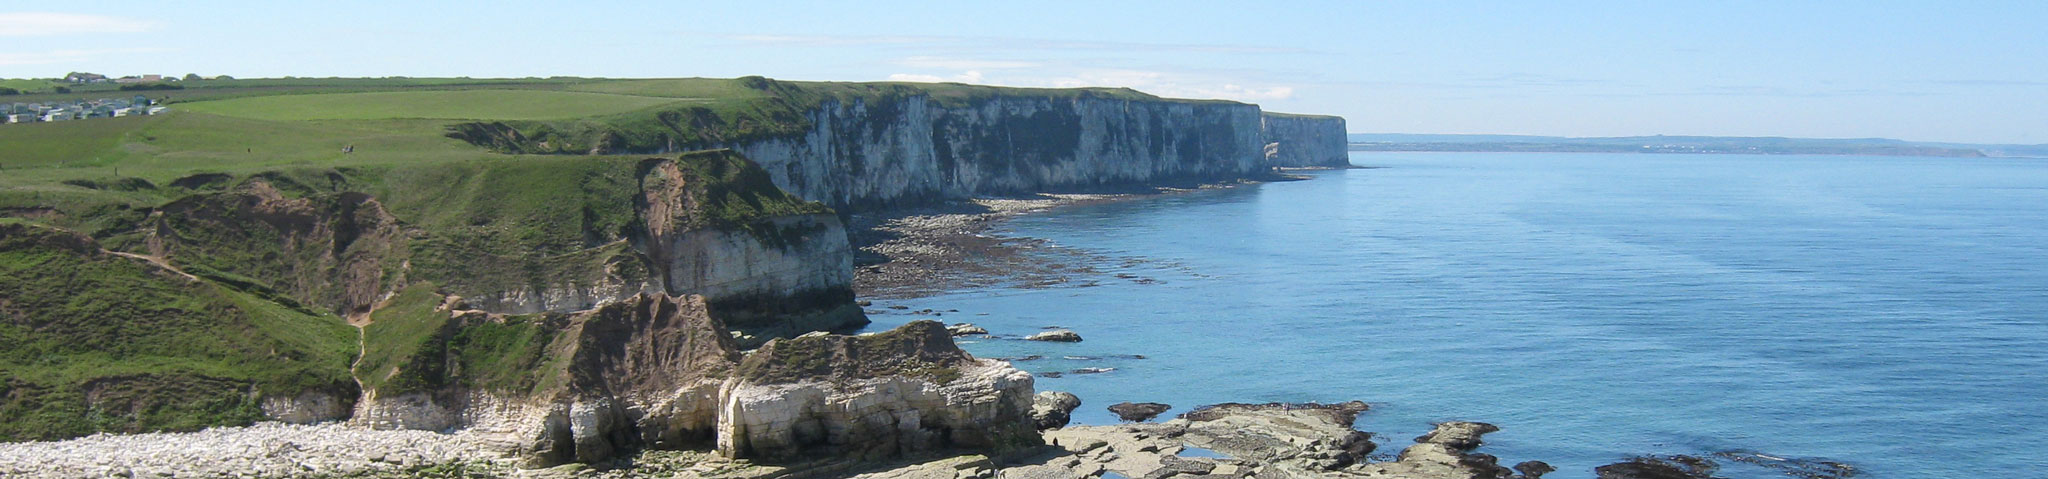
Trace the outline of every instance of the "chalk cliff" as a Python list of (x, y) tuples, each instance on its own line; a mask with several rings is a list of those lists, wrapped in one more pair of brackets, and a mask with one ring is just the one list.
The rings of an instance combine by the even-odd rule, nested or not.
[[(749, 94), (718, 105), (686, 105), (643, 111), (603, 121), (516, 121), (469, 123), (451, 126), (448, 136), (500, 151), (522, 153), (568, 153), (653, 154), (728, 147), (760, 163), (783, 189), (805, 199), (823, 202), (843, 211), (989, 195), (1238, 179), (1260, 174), (1268, 165), (1266, 131), (1258, 105), (1224, 101), (1162, 98), (1127, 89), (1033, 89), (944, 84), (933, 85), (787, 82), (751, 76), (731, 81)], [(1318, 146), (1297, 156), (1327, 162)], [(1341, 118), (1335, 128), (1341, 152)]]
[(1266, 142), (1264, 154), (1268, 166), (1289, 167), (1342, 167), (1349, 166), (1345, 120), (1335, 116), (1303, 115), (1266, 112), (1261, 115), (1261, 130)]
[(811, 128), (799, 136), (724, 143), (761, 163), (784, 189), (806, 199), (853, 207), (925, 202), (981, 195), (1092, 188), (1162, 181), (1207, 180), (1244, 177), (1259, 170), (1261, 145), (1256, 105), (1083, 95), (1060, 97), (999, 94), (991, 97), (942, 102), (925, 95), (827, 101), (807, 114)]

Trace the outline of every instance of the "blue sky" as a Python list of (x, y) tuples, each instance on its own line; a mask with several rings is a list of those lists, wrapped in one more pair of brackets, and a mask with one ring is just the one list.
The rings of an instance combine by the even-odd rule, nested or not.
[(754, 5), (761, 2), (438, 2), (363, 1), (311, 6), (287, 2), (120, 2), (36, 2), (37, 11), (0, 10), (0, 77), (51, 77), (71, 71), (264, 76), (472, 76), (730, 77), (755, 74), (799, 80), (938, 80), (1021, 86), (1126, 86), (1166, 96), (1237, 99), (1280, 111), (1343, 115), (1353, 132), (1494, 133), (1588, 136), (1671, 134), (1897, 138), (1936, 141), (2048, 143), (2048, 2), (1287, 2), (970, 2), (830, 2)]

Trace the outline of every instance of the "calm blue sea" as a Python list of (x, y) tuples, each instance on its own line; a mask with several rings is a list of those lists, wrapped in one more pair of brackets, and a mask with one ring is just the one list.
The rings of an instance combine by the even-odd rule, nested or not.
[[(998, 334), (1029, 334), (1047, 326), (1067, 326), (1086, 338), (1075, 345), (987, 339), (964, 346), (981, 357), (1047, 356), (1015, 364), (1033, 372), (1115, 367), (1113, 372), (1039, 379), (1040, 390), (1068, 390), (1082, 397), (1081, 423), (1113, 423), (1105, 405), (1150, 400), (1186, 408), (1217, 402), (1366, 400), (1375, 406), (1358, 424), (1393, 454), (1438, 420), (1478, 420), (1502, 426), (1484, 450), (1512, 463), (1536, 458), (1560, 467), (1554, 478), (1589, 478), (1593, 467), (1639, 453), (1698, 454), (1729, 450), (1844, 461), (1880, 478), (2048, 477), (2048, 160), (1803, 156), (1436, 153), (1358, 153), (1354, 164), (1379, 168), (1311, 173), (1315, 179), (1057, 210), (1008, 222), (1002, 231), (1106, 255), (1094, 287), (971, 290), (890, 304), (958, 311), (937, 320), (975, 322)], [(1767, 471), (1730, 467), (1725, 477), (1774, 477)], [(878, 329), (923, 316), (875, 315)]]

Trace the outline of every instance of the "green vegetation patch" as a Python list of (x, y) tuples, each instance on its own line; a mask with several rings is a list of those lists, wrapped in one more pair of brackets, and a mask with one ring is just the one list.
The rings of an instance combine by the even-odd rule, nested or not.
[(552, 363), (561, 354), (549, 354), (561, 328), (560, 316), (547, 314), (494, 317), (475, 313), (457, 318), (448, 311), (437, 310), (444, 298), (431, 283), (420, 283), (407, 288), (372, 314), (372, 323), (364, 328), (364, 357), (356, 368), (363, 385), (386, 397), (417, 392), (432, 392), (455, 386), (502, 392), (530, 393), (554, 384), (547, 379), (559, 377), (565, 364)]
[(104, 253), (87, 237), (42, 226), (0, 223), (0, 345), (0, 424), (0, 440), (58, 439), (105, 431), (189, 430), (207, 426), (246, 424), (262, 416), (251, 390), (267, 396), (293, 396), (310, 391), (328, 392), (346, 400), (356, 395), (347, 367), (355, 351), (355, 330), (333, 316), (308, 314), (202, 280), (195, 280), (136, 259)]
[(676, 102), (677, 99), (600, 93), (533, 90), (441, 90), (263, 96), (178, 104), (179, 108), (198, 112), (273, 121), (330, 120), (435, 119), (502, 120), (546, 120), (612, 114)]
[(139, 130), (156, 117), (142, 116), (125, 117), (24, 124), (0, 125), (0, 170), (45, 167), (99, 166), (121, 157), (114, 150), (128, 135)]

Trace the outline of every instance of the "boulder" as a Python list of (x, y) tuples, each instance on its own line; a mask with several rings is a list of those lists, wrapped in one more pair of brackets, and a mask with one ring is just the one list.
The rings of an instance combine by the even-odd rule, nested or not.
[(1080, 406), (1082, 402), (1078, 397), (1070, 393), (1055, 391), (1045, 391), (1037, 394), (1034, 398), (1031, 414), (1036, 426), (1039, 430), (1058, 428), (1066, 426), (1071, 421), (1071, 412)]
[(1026, 340), (1037, 341), (1060, 342), (1079, 342), (1083, 340), (1078, 334), (1070, 330), (1061, 329), (1034, 334), (1025, 338)]
[(1711, 478), (1718, 467), (1713, 461), (1699, 457), (1682, 455), (1663, 457), (1646, 456), (1634, 458), (1623, 462), (1596, 467), (1595, 472), (1598, 479), (1704, 479)]
[(888, 332), (857, 336), (838, 335), (773, 340), (740, 362), (718, 417), (717, 451), (724, 457), (774, 459), (819, 456), (837, 456), (860, 460), (880, 460), (924, 451), (975, 450), (999, 454), (1041, 443), (1032, 414), (1032, 376), (1004, 362), (974, 358), (955, 346), (945, 326), (935, 321), (916, 321)]
[[(1438, 424), (1433, 431), (1415, 439), (1417, 444), (1402, 451), (1394, 461), (1361, 465), (1353, 468), (1369, 477), (1437, 478), (1478, 478), (1507, 479), (1515, 477), (1515, 471), (1498, 464), (1498, 459), (1491, 455), (1471, 452), (1483, 443), (1482, 436), (1487, 433), (1499, 431), (1498, 427), (1483, 423), (1454, 421)], [(1548, 465), (1523, 463), (1524, 466)]]
[(948, 332), (953, 336), (976, 335), (984, 335), (989, 334), (989, 331), (981, 327), (968, 323), (956, 323), (947, 328)]
[(1516, 464), (1513, 469), (1520, 473), (1523, 479), (1539, 479), (1545, 474), (1556, 471), (1554, 467), (1544, 462), (1531, 460)]
[(1159, 403), (1135, 403), (1125, 402), (1109, 406), (1108, 410), (1118, 415), (1121, 420), (1129, 422), (1140, 422), (1149, 420), (1171, 409), (1170, 405)]
[(1463, 451), (1469, 451), (1477, 448), (1483, 444), (1481, 437), (1485, 434), (1499, 431), (1499, 427), (1485, 423), (1453, 421), (1438, 424), (1432, 431), (1414, 439), (1418, 443), (1429, 443), (1442, 444)]

